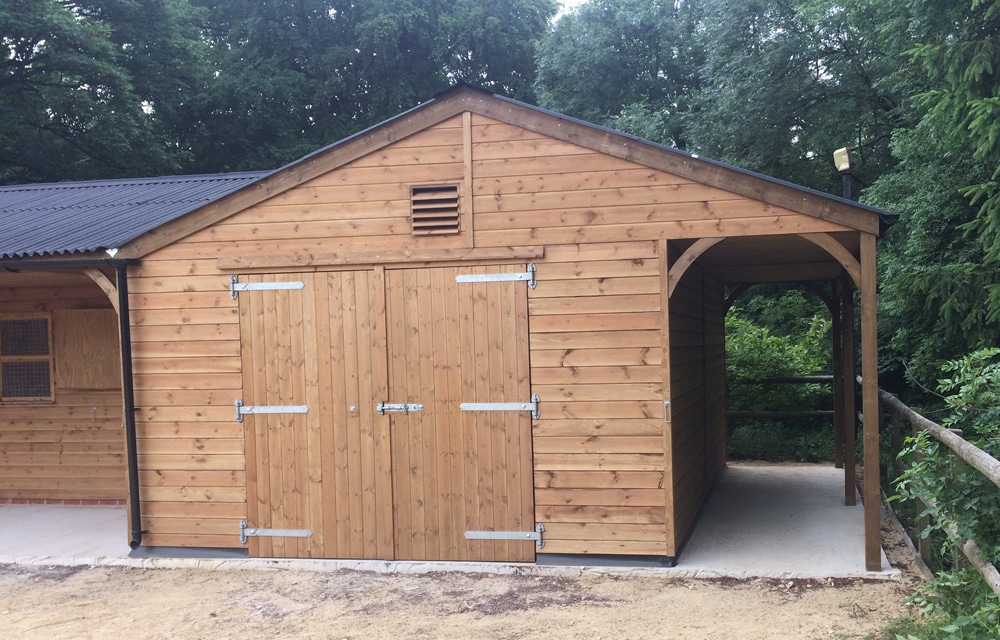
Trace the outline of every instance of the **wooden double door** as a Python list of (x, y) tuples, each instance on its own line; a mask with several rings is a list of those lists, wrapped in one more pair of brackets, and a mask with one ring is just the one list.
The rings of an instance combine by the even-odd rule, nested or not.
[[(521, 281), (455, 282), (458, 275), (524, 272), (525, 265), (392, 269), (240, 277), (256, 289), (239, 292), (245, 410), (249, 527), (292, 531), (309, 537), (273, 535), (248, 538), (253, 556), (441, 560), (533, 561), (535, 548), (532, 541), (466, 540), (466, 531), (532, 531), (534, 526), (530, 411), (462, 411), (461, 403), (526, 403), (530, 398), (526, 283)], [(278, 413), (254, 413), (256, 406)], [(388, 404), (391, 410), (379, 412), (380, 403)]]

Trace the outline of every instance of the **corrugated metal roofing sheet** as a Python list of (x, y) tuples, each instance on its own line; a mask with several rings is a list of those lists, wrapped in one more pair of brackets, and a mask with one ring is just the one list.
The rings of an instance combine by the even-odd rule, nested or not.
[(243, 172), (220, 174), (4, 186), (0, 186), (0, 258), (54, 255), (92, 252), (116, 248), (145, 233), (265, 177), (271, 172)]

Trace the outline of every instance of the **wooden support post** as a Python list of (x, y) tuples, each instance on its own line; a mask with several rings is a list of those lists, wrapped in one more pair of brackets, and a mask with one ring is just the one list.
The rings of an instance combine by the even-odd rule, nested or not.
[(844, 387), (843, 358), (843, 325), (840, 282), (835, 280), (832, 284), (831, 314), (832, 318), (832, 350), (833, 384), (832, 389), (834, 413), (834, 462), (836, 468), (844, 468), (844, 403), (843, 399)]
[[(662, 350), (661, 370), (664, 402), (671, 402), (671, 347), (670, 343), (669, 288), (670, 267), (669, 262), (669, 246), (667, 240), (660, 240), (658, 245), (659, 257), (660, 285), (661, 342)], [(674, 462), (672, 444), (672, 421), (673, 413), (671, 404), (664, 404), (664, 442), (665, 472), (663, 481), (665, 510), (668, 524), (666, 530), (666, 540), (667, 556), (676, 557), (678, 553), (678, 543), (674, 527), (675, 517), (675, 499), (673, 489), (673, 475), (672, 470)]]
[(842, 337), (842, 384), (844, 452), (845, 490), (845, 506), (856, 506), (855, 453), (856, 418), (855, 399), (855, 350), (853, 280), (844, 276), (841, 280)]
[(876, 270), (876, 235), (861, 233), (861, 246), (862, 283), (861, 292), (862, 374), (862, 404), (864, 415), (864, 507), (866, 568), (870, 571), (881, 571), (880, 516), (880, 486), (878, 364), (877, 357)]

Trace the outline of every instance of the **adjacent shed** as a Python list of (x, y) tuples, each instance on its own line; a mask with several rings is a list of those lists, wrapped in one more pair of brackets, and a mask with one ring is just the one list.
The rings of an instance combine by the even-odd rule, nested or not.
[[(3, 293), (30, 312), (32, 296), (54, 301), (58, 295), (34, 291), (44, 268), (68, 279), (104, 265), (100, 288), (121, 302), (125, 423), (133, 422), (132, 541), (150, 546), (247, 547), (253, 556), (510, 561), (541, 561), (543, 554), (677, 557), (725, 460), (724, 329), (727, 285), (762, 282), (835, 282), (827, 296), (839, 327), (839, 380), (853, 380), (853, 288), (861, 290), (864, 415), (876, 414), (875, 247), (884, 212), (697, 157), (470, 88), (460, 86), (412, 110), (269, 174), (241, 174), (209, 198), (167, 211), (164, 220), (96, 246), (68, 249), (56, 227), (54, 250), (3, 239), (3, 265), (14, 273)], [(879, 570), (877, 423), (865, 421), (867, 565)], [(20, 438), (29, 404), (60, 412), (50, 398), (4, 399), (0, 406), (0, 445)], [(840, 449), (853, 450), (853, 394), (839, 395)], [(0, 478), (31, 476), (35, 458), (19, 462), (20, 445), (1, 454)], [(21, 363), (0, 341), (0, 360)], [(51, 349), (56, 364), (66, 344)], [(116, 408), (101, 413), (110, 426)]]

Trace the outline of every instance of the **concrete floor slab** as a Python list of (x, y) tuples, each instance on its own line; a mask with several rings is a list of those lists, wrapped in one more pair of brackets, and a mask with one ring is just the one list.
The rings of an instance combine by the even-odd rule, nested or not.
[[(730, 463), (712, 493), (690, 540), (680, 555), (678, 567), (701, 572), (706, 575), (806, 578), (871, 576), (864, 566), (864, 510), (859, 498), (856, 506), (844, 506), (844, 471), (831, 466), (738, 464)], [(882, 553), (882, 573), (897, 573)]]
[(162, 549), (131, 554), (127, 542), (127, 515), (124, 507), (90, 507), (34, 505), (0, 505), (0, 563), (78, 565), (118, 565), (144, 567), (265, 568), (299, 568), (320, 571), (347, 569), (394, 573), (416, 573), (434, 571), (571, 575), (590, 572), (688, 577), (865, 578), (898, 579), (901, 573), (889, 566), (884, 554), (882, 572), (865, 571), (863, 508), (843, 506), (843, 471), (828, 466), (756, 465), (730, 464), (719, 481), (675, 567), (600, 567), (458, 562), (402, 562), (331, 560), (278, 560), (234, 558), (232, 554), (182, 554), (187, 557), (164, 557)]
[(127, 516), (125, 507), (105, 506), (17, 505), (0, 505), (0, 562), (21, 558), (127, 558), (130, 551), (127, 534)]

